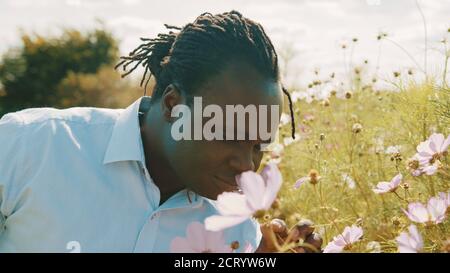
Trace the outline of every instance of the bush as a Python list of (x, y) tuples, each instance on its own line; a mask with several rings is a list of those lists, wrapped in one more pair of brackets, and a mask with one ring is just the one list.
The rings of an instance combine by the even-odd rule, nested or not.
[(117, 42), (108, 31), (98, 29), (83, 34), (76, 30), (65, 30), (61, 36), (47, 38), (36, 34), (32, 35), (23, 34), (21, 47), (11, 49), (4, 55), (0, 63), (0, 82), (4, 91), (0, 103), (3, 113), (31, 107), (69, 105), (68, 100), (72, 95), (57, 92), (57, 87), (66, 76), (74, 73), (95, 74), (102, 65), (112, 65), (118, 58)]

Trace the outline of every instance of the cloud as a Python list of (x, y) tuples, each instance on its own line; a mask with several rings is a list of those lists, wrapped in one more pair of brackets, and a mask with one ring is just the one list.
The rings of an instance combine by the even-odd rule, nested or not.
[[(290, 44), (297, 54), (293, 61), (299, 71), (311, 71), (317, 66), (325, 71), (343, 71), (342, 51), (339, 46), (339, 40), (358, 37), (359, 41), (354, 51), (353, 58), (355, 63), (367, 58), (372, 64), (376, 62), (379, 47), (375, 37), (379, 31), (387, 31), (392, 39), (397, 41), (421, 61), (423, 49), (423, 33), (422, 20), (415, 4), (415, 0), (304, 0), (229, 0), (225, 1), (183, 0), (150, 1), (134, 0), (5, 0), (0, 2), (0, 17), (3, 21), (0, 25), (0, 37), (5, 37), (9, 47), (12, 37), (18, 36), (17, 27), (23, 27), (26, 31), (46, 29), (56, 26), (68, 26), (86, 29), (95, 26), (95, 18), (101, 18), (121, 41), (120, 48), (122, 53), (126, 54), (140, 43), (139, 37), (154, 37), (161, 32), (167, 32), (163, 25), (165, 23), (181, 26), (193, 20), (202, 12), (218, 13), (235, 9), (242, 12), (244, 16), (261, 23), (278, 51)], [(429, 43), (434, 43), (442, 37), (449, 26), (448, 17), (450, 6), (443, 1), (418, 0), (427, 19)], [(405, 66), (411, 66), (411, 60), (395, 46), (383, 44), (382, 50), (381, 69), (386, 71)], [(441, 63), (441, 59), (429, 57), (430, 66)], [(4, 45), (0, 45), (1, 50), (6, 49)]]
[(123, 16), (121, 17), (115, 18), (107, 21), (106, 24), (108, 28), (112, 30), (114, 34), (121, 38), (121, 43), (120, 48), (122, 52), (128, 52), (135, 48), (141, 41), (138, 39), (141, 37), (156, 37), (158, 33), (168, 32), (164, 26), (163, 22), (159, 20), (146, 19), (138, 17)]

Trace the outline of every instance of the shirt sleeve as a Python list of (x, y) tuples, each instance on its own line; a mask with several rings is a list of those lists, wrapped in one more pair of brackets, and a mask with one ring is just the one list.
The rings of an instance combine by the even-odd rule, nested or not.
[(7, 217), (14, 211), (14, 204), (13, 200), (15, 195), (20, 191), (22, 181), (21, 180), (20, 163), (23, 159), (25, 146), (23, 142), (24, 130), (24, 124), (19, 114), (15, 113), (11, 113), (3, 116), (0, 120), (0, 233), (4, 230)]

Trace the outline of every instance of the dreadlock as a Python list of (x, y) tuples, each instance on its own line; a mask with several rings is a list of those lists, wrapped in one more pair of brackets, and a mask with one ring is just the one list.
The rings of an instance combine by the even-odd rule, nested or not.
[[(144, 85), (144, 97), (149, 82), (152, 76), (155, 78), (156, 83), (152, 97), (157, 98), (161, 97), (168, 84), (174, 84), (183, 90), (187, 90), (191, 93), (199, 87), (209, 78), (220, 72), (228, 63), (238, 60), (243, 60), (252, 66), (264, 76), (271, 78), (275, 81), (279, 80), (278, 58), (273, 45), (261, 25), (243, 16), (235, 10), (220, 14), (202, 13), (193, 23), (189, 23), (182, 28), (165, 24), (166, 29), (170, 30), (168, 34), (162, 33), (158, 34), (156, 38), (140, 38), (143, 43), (126, 56), (122, 56), (120, 61), (115, 68), (122, 66), (124, 72), (122, 78), (128, 75), (140, 65), (145, 69), (139, 86)], [(286, 88), (282, 87), (282, 91), (288, 97), (292, 129), (292, 137), (295, 138), (295, 125), (292, 99)], [(126, 69), (131, 65), (131, 69)]]

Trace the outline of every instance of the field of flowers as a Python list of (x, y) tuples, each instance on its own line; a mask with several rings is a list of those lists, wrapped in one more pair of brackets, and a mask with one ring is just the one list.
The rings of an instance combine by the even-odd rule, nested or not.
[[(200, 232), (218, 244), (211, 247), (203, 246), (198, 251), (233, 251), (237, 246), (227, 246), (220, 234), (222, 230), (255, 216), (262, 225), (277, 223), (276, 228), (286, 225), (290, 233), (307, 220), (314, 222), (314, 227), (323, 239), (322, 252), (450, 252), (450, 158), (449, 154), (450, 138), (450, 90), (446, 81), (447, 65), (450, 55), (446, 40), (443, 40), (445, 64), (443, 74), (431, 76), (424, 71), (414, 71), (410, 69), (394, 72), (390, 80), (380, 79), (375, 75), (364, 74), (364, 63), (361, 67), (349, 65), (347, 79), (336, 79), (334, 73), (323, 77), (316, 71), (316, 78), (303, 90), (290, 90), (294, 105), (296, 138), (291, 138), (291, 119), (287, 112), (282, 115), (280, 129), (280, 139), (273, 145), (263, 161), (261, 174), (248, 172), (236, 177), (243, 193), (224, 193), (218, 197), (219, 215), (207, 218), (204, 226), (198, 223), (188, 228), (188, 238), (174, 244), (172, 251), (186, 251), (185, 245), (189, 245), (189, 234)], [(277, 245), (277, 252), (296, 252), (298, 246), (308, 246), (301, 239), (292, 243)], [(393, 88), (379, 88), (378, 83), (382, 80), (389, 83)], [(423, 81), (417, 81), (413, 73), (420, 73), (425, 76)], [(387, 39), (387, 34), (379, 34), (378, 39)], [(243, 252), (253, 252), (246, 244)], [(357, 43), (356, 37), (351, 43)]]
[[(426, 252), (450, 251), (450, 228), (448, 217), (450, 174), (448, 151), (450, 140), (450, 91), (445, 79), (429, 78), (420, 84), (411, 79), (412, 71), (394, 72), (391, 91), (375, 89), (377, 78), (373, 78), (364, 84), (360, 79), (360, 68), (352, 67), (353, 85), (346, 89), (329, 83), (335, 81), (332, 74), (326, 79), (317, 79), (311, 83), (306, 91), (293, 91), (297, 136), (295, 141), (290, 138), (291, 126), (288, 114), (282, 117), (282, 139), (267, 159), (277, 164), (283, 175), (284, 182), (276, 202), (263, 221), (273, 218), (282, 218), (290, 227), (302, 218), (313, 219), (326, 245), (331, 242), (325, 250), (339, 252), (344, 249), (335, 246), (343, 243), (346, 251), (367, 252), (421, 251)], [(344, 242), (338, 241), (346, 236), (334, 237), (343, 232), (349, 239)]]
[(414, 250), (429, 252), (450, 250), (450, 227), (446, 212), (449, 203), (450, 173), (448, 153), (450, 126), (448, 103), (450, 99), (450, 90), (435, 88), (432, 83), (417, 85), (413, 84), (396, 92), (378, 92), (368, 89), (349, 93), (343, 98), (331, 97), (325, 101), (308, 103), (303, 100), (296, 101), (298, 141), (292, 143), (287, 136), (290, 132), (289, 123), (284, 126), (286, 136), (285, 143), (271, 156), (280, 161), (278, 165), (283, 175), (284, 181), (276, 206), (270, 212), (266, 218), (275, 217), (283, 219), (291, 226), (303, 217), (314, 221), (326, 244), (348, 226), (360, 227), (362, 236), (348, 251), (369, 252), (374, 251), (393, 252), (398, 250), (398, 236), (415, 236), (423, 238), (411, 243)]
[[(450, 226), (449, 222), (450, 188), (450, 169), (448, 151), (450, 144), (450, 118), (449, 114), (450, 90), (423, 83), (395, 91), (378, 92), (368, 89), (349, 92), (340, 99), (333, 91), (325, 101), (299, 99), (295, 102), (297, 135), (294, 142), (290, 136), (291, 130), (288, 116), (282, 117), (281, 134), (285, 136), (274, 145), (264, 160), (261, 173), (245, 172), (236, 178), (243, 193), (227, 192), (219, 195), (217, 203), (219, 214), (206, 219), (205, 225), (196, 222), (187, 227), (187, 238), (176, 238), (172, 243), (172, 252), (232, 252), (240, 246), (234, 242), (230, 244), (224, 241), (222, 231), (254, 216), (264, 226), (269, 226), (274, 230), (286, 225), (289, 234), (299, 226), (310, 220), (314, 222), (314, 227), (323, 239), (323, 252), (450, 252)], [(301, 240), (284, 244), (279, 242), (277, 252), (297, 252), (299, 246), (309, 246)], [(245, 244), (241, 252), (254, 252), (249, 245)], [(194, 238), (206, 237), (202, 244)]]

